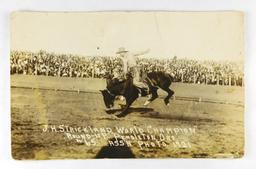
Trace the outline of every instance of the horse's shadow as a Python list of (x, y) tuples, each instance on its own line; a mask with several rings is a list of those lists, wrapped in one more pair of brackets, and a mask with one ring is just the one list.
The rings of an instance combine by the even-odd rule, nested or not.
[[(128, 109), (126, 114), (123, 116), (121, 117), (124, 117), (131, 113), (136, 112), (140, 113), (141, 114), (149, 113), (150, 112), (154, 111), (154, 109), (152, 108), (140, 108), (142, 107), (137, 108), (133, 107), (129, 107), (129, 109)], [(114, 114), (118, 112), (123, 112), (121, 111), (125, 108), (118, 108), (120, 109), (116, 109), (106, 110), (107, 115), (108, 114)], [(119, 114), (116, 116), (119, 117), (118, 115), (121, 115)]]

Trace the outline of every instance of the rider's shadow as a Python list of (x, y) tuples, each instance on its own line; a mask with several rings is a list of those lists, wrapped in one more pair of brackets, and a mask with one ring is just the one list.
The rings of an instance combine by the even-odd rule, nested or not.
[[(138, 108), (130, 107), (127, 111), (127, 113), (122, 117), (124, 117), (131, 113), (138, 113), (142, 114), (149, 113), (155, 110), (152, 108)], [(106, 113), (109, 114), (114, 114), (118, 112), (122, 112), (123, 108), (119, 108), (121, 109), (116, 109), (106, 110)]]

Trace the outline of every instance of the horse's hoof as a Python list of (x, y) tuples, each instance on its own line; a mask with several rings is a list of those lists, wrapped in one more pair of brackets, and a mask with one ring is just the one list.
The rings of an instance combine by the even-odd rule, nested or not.
[(106, 108), (105, 111), (110, 111), (114, 109), (111, 108)]
[(171, 104), (167, 101), (165, 102), (164, 102), (166, 106), (169, 106)]
[(150, 102), (151, 104), (151, 102), (147, 100), (144, 104), (144, 106), (147, 106)]
[(107, 114), (112, 114), (114, 113), (110, 111), (106, 111)]
[(108, 114), (114, 114), (115, 113), (114, 109), (105, 109), (105, 112)]
[(116, 117), (121, 118), (121, 117), (125, 117), (125, 114), (121, 114), (123, 113), (116, 115)]

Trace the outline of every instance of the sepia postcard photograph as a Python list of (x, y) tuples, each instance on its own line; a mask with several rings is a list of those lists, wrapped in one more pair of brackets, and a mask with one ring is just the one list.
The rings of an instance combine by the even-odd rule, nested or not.
[(11, 37), (10, 41), (11, 119), (11, 138), (12, 158), (19, 160), (82, 159), (115, 158), (241, 158), (244, 154), (244, 13), (237, 11), (188, 12), (147, 11), (141, 12), (48, 12), (16, 11), (11, 13), (10, 19)]

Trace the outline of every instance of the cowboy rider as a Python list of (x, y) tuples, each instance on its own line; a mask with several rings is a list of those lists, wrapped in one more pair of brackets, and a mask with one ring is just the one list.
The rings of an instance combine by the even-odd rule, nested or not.
[(123, 73), (126, 77), (128, 75), (126, 74), (130, 74), (134, 77), (133, 80), (133, 84), (139, 87), (146, 87), (145, 84), (140, 81), (140, 69), (136, 62), (138, 56), (143, 55), (149, 52), (149, 49), (144, 51), (133, 54), (131, 53), (123, 47), (120, 47), (116, 53), (121, 60), (122, 60), (123, 64)]

